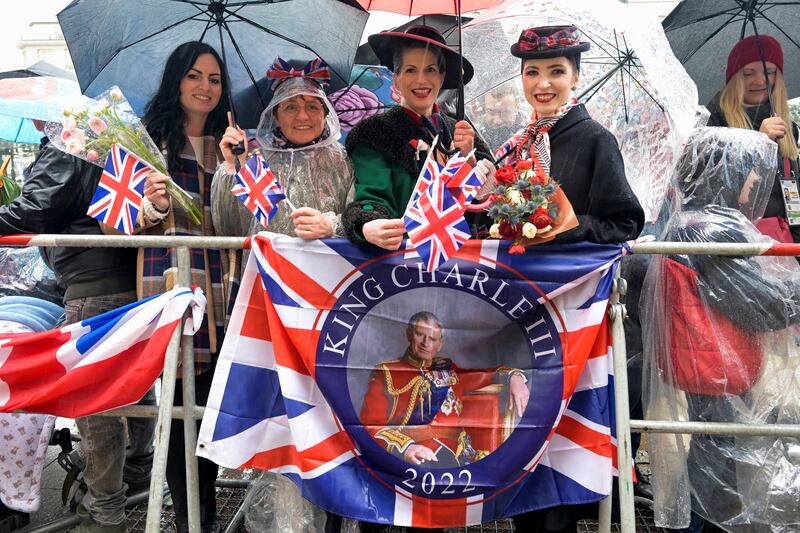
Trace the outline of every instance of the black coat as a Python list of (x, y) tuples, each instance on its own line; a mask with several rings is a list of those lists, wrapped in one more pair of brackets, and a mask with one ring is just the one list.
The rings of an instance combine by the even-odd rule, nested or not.
[(623, 160), (616, 140), (610, 132), (591, 118), (583, 105), (577, 105), (558, 121), (549, 132), (551, 151), (551, 175), (559, 184), (572, 205), (580, 226), (558, 236), (554, 242), (562, 243), (583, 240), (599, 243), (619, 243), (638, 237), (644, 225), (644, 211), (629, 185), (625, 173)]
[[(71, 156), (51, 145), (45, 139), (25, 181), (20, 196), (6, 206), (0, 206), (0, 235), (31, 233), (102, 235), (98, 221), (86, 214), (102, 171), (100, 167)], [(136, 249), (118, 248), (88, 248), (69, 247), (65, 248), (47, 248), (47, 258), (59, 281), (66, 288), (65, 301), (73, 298), (95, 296), (135, 290)]]

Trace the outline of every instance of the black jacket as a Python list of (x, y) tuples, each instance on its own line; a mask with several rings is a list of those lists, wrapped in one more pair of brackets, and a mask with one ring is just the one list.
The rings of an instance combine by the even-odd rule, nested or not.
[[(780, 180), (785, 179), (783, 158), (779, 155), (778, 168), (763, 218), (776, 217), (786, 218), (785, 204), (783, 198), (783, 188)], [(720, 94), (717, 94), (707, 106), (710, 115), (707, 126), (729, 127), (720, 106), (719, 101)], [(753, 125), (753, 130), (760, 131), (761, 124), (764, 119), (770, 116), (770, 109), (768, 105), (748, 106), (744, 108), (746, 113)], [(800, 178), (800, 168), (798, 168), (798, 160), (790, 161), (790, 167), (796, 181)], [(800, 242), (800, 226), (789, 226), (795, 244)], [(793, 132), (796, 140), (798, 137), (798, 129), (796, 124), (792, 123)]]
[[(98, 221), (86, 215), (102, 171), (99, 167), (67, 154), (53, 146), (43, 139), (38, 155), (31, 166), (20, 196), (7, 206), (0, 206), (0, 235), (31, 233), (102, 235)], [(66, 289), (65, 300), (135, 290), (136, 249), (114, 248), (69, 248), (47, 248), (47, 258), (59, 281)]]
[(574, 107), (552, 127), (549, 133), (551, 150), (551, 175), (560, 185), (571, 203), (580, 225), (558, 236), (554, 242), (570, 242), (584, 240), (599, 243), (618, 243), (638, 237), (644, 225), (644, 212), (628, 183), (621, 154), (616, 140), (610, 132), (591, 118), (582, 104)]

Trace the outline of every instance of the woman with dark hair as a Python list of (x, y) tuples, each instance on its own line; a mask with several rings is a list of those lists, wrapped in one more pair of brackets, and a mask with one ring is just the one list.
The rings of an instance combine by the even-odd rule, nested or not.
[[(148, 105), (143, 121), (150, 135), (166, 155), (170, 177), (153, 172), (147, 177), (139, 222), (146, 234), (211, 236), (215, 234), (210, 217), (210, 196), (213, 175), (221, 158), (217, 146), (227, 124), (228, 99), (225, 67), (216, 51), (208, 45), (200, 42), (188, 42), (179, 46), (167, 60), (159, 89)], [(207, 299), (206, 313), (202, 327), (193, 337), (195, 359), (196, 403), (205, 406), (211, 384), (216, 355), (221, 345), (225, 320), (226, 289), (223, 285), (225, 261), (220, 250), (191, 250), (192, 283), (203, 288)], [(140, 299), (173, 288), (177, 275), (177, 260), (175, 249), (140, 249), (137, 271), (137, 290)], [(187, 501), (182, 420), (173, 422), (170, 436), (167, 478), (173, 501), (178, 532), (188, 532)], [(218, 467), (208, 459), (198, 458), (200, 509), (203, 532), (219, 531), (216, 513), (214, 483)], [(177, 202), (171, 202), (166, 186), (169, 179), (189, 193), (201, 214), (201, 223), (197, 225)], [(175, 405), (183, 405), (182, 388), (179, 382), (175, 394)]]
[(614, 135), (590, 117), (584, 105), (576, 102), (572, 92), (579, 83), (581, 53), (589, 49), (589, 43), (581, 40), (581, 35), (575, 26), (543, 26), (523, 30), (518, 40), (511, 48), (511, 54), (521, 60), (522, 86), (524, 96), (533, 109), (530, 123), (511, 138), (495, 155), (506, 156), (501, 151), (511, 149), (506, 162), (511, 164), (520, 159), (530, 159), (558, 182), (571, 204), (579, 222), (579, 226), (557, 236), (554, 242), (569, 242), (581, 240), (600, 243), (617, 243), (638, 237), (644, 223), (644, 213), (626, 178), (623, 160)]
[[(393, 70), (394, 85), (402, 95), (401, 104), (380, 115), (376, 115), (360, 122), (349, 134), (346, 141), (347, 150), (352, 159), (356, 178), (354, 200), (346, 209), (342, 219), (346, 235), (355, 242), (368, 242), (385, 249), (394, 250), (399, 247), (405, 232), (402, 217), (433, 139), (437, 136), (436, 157), (443, 163), (446, 158), (445, 150), (456, 149), (466, 155), (475, 149), (473, 164), (477, 162), (484, 180), (493, 170), (490, 148), (476, 135), (470, 124), (464, 120), (457, 122), (440, 112), (436, 102), (441, 89), (456, 88), (460, 75), (458, 53), (447, 46), (441, 34), (433, 27), (418, 25), (401, 32), (383, 32), (369, 37), (369, 43), (384, 66)], [(465, 84), (473, 77), (473, 67), (464, 59), (463, 79)]]
[[(644, 224), (644, 213), (626, 178), (622, 157), (613, 134), (591, 118), (583, 105), (576, 102), (572, 92), (579, 83), (581, 53), (589, 50), (590, 44), (581, 40), (581, 34), (575, 26), (544, 26), (524, 29), (511, 48), (511, 54), (521, 60), (522, 87), (524, 96), (533, 109), (530, 122), (495, 153), (498, 158), (505, 157), (508, 164), (530, 159), (535, 166), (553, 177), (559, 184), (573, 208), (580, 225), (557, 236), (553, 242), (564, 243), (584, 240), (599, 243), (617, 243), (637, 238)], [(577, 531), (577, 519), (591, 510), (578, 506), (561, 506), (533, 511), (514, 517), (515, 528), (519, 531), (568, 533)]]

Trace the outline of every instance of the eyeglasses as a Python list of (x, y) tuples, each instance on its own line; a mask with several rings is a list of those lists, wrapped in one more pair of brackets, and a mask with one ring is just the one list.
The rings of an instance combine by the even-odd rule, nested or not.
[[(322, 104), (315, 102), (305, 102), (302, 106), (307, 115), (318, 115), (324, 113), (324, 108)], [(284, 105), (279, 103), (278, 107), (279, 111), (293, 116), (299, 114), (301, 107), (301, 105), (295, 102), (290, 102)]]

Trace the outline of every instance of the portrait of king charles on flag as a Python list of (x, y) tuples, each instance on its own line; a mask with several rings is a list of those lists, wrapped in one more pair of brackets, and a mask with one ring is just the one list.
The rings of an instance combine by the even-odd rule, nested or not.
[(454, 358), (445, 356), (445, 329), (437, 316), (429, 311), (419, 311), (409, 318), (405, 333), (408, 344), (403, 354), (380, 363), (372, 371), (360, 414), (361, 422), (372, 437), (388, 452), (408, 462), (419, 465), (424, 463), (430, 468), (450, 468), (467, 465), (481, 459), (493, 451), (510, 434), (516, 417), (521, 417), (527, 405), (530, 393), (523, 370), (505, 366), (490, 368), (460, 368)]

